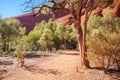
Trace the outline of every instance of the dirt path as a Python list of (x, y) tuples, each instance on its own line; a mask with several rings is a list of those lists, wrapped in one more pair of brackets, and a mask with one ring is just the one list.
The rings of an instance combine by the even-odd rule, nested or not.
[(29, 58), (25, 59), (26, 65), (26, 67), (25, 68), (17, 67), (15, 63), (14, 65), (13, 63), (14, 67), (8, 69), (6, 74), (3, 75), (4, 78), (2, 80), (85, 80), (85, 78), (83, 79), (83, 77), (76, 71), (76, 67), (79, 66), (79, 55), (74, 54), (75, 52), (71, 52), (69, 53), (74, 53), (72, 54), (60, 54), (50, 55), (45, 57), (37, 58), (38, 57), (34, 58)]

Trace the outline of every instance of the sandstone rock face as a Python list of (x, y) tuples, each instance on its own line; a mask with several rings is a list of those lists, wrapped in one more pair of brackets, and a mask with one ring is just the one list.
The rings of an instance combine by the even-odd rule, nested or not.
[[(25, 26), (27, 31), (26, 33), (27, 35), (31, 30), (33, 30), (34, 27), (37, 23), (40, 23), (42, 20), (48, 21), (50, 18), (53, 18), (53, 16), (55, 21), (58, 20), (59, 18), (66, 16), (70, 13), (63, 10), (55, 11), (55, 12), (53, 12), (53, 15), (52, 14), (47, 14), (45, 15), (45, 14), (42, 14), (40, 13), (38, 16), (34, 17), (32, 13), (28, 13), (28, 14), (20, 15), (20, 16), (14, 17), (20, 21), (20, 23), (22, 24), (22, 26)], [(68, 18), (68, 17), (65, 17)], [(54, 16), (53, 15), (54, 15)]]
[(114, 4), (115, 3), (114, 11), (113, 9), (114, 12), (112, 12), (116, 14), (116, 16), (120, 17), (120, 0), (115, 0)]
[[(43, 20), (48, 21), (49, 19), (54, 17), (54, 21), (52, 22), (59, 23), (65, 25), (69, 24), (70, 26), (72, 24), (71, 17), (72, 19), (72, 15), (68, 14), (70, 13), (63, 10), (58, 10), (54, 12), (53, 11), (53, 15), (51, 14), (45, 14), (47, 15), (43, 14), (40, 13), (39, 16), (34, 17), (32, 13), (26, 14), (20, 16), (14, 17), (19, 20), (22, 25), (26, 27), (27, 32), (25, 33), (27, 34), (32, 30), (33, 30), (34, 27), (36, 23), (38, 23), (42, 21)], [(102, 16), (107, 13), (109, 12), (112, 13), (111, 18), (118, 17), (120, 17), (120, 0), (115, 0), (114, 3), (113, 8), (110, 8), (108, 7), (103, 10), (99, 11), (99, 13), (96, 13), (101, 16)], [(95, 9), (92, 13), (92, 15), (98, 11), (96, 10)], [(82, 22), (84, 18), (83, 17), (82, 15)]]

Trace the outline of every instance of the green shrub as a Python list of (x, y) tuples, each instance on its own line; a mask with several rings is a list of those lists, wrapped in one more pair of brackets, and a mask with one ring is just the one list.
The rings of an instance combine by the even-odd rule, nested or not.
[(25, 66), (24, 65), (24, 59), (27, 54), (27, 48), (28, 48), (26, 43), (22, 40), (21, 40), (19, 44), (18, 43), (15, 53), (16, 58), (17, 57), (19, 62), (17, 63), (20, 64), (21, 67)]
[(26, 42), (28, 42), (31, 49), (32, 50), (43, 50), (41, 51), (47, 50), (49, 51), (61, 49), (62, 47), (62, 49), (71, 48), (75, 49), (76, 47), (77, 42), (76, 33), (71, 30), (73, 29), (69, 26), (64, 27), (64, 26), (60, 24), (56, 24), (50, 21), (47, 22), (43, 21), (42, 22), (36, 25), (34, 29), (34, 30), (31, 31), (27, 37)]
[(120, 69), (120, 18), (116, 18), (111, 21), (106, 20), (105, 22), (104, 19), (105, 17), (94, 18), (96, 17), (94, 15), (93, 19), (92, 17), (90, 21), (89, 19), (89, 22), (93, 20), (94, 21), (96, 18), (99, 22), (100, 20), (99, 24), (96, 25), (94, 23), (92, 23), (93, 25), (92, 26), (90, 22), (90, 25), (88, 29), (88, 33), (89, 32), (87, 35), (87, 51), (88, 59), (93, 62), (96, 66), (103, 68), (101, 69), (106, 69), (112, 67), (112, 66), (117, 64), (118, 69)]

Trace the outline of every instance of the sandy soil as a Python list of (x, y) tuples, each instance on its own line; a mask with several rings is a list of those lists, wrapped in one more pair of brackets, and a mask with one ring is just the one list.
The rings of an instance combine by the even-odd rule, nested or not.
[(80, 69), (78, 73), (77, 70), (78, 65), (79, 67), (79, 55), (76, 51), (68, 52), (67, 50), (66, 54), (50, 54), (43, 57), (36, 56), (28, 58), (25, 59), (25, 67), (19, 67), (16, 62), (18, 60), (15, 58), (11, 57), (6, 57), (6, 62), (1, 65), (3, 71), (2, 71), (1, 75), (0, 80), (119, 80), (117, 79), (112, 79), (109, 75), (105, 75), (104, 76), (103, 71), (90, 70), (86, 70), (82, 71)]

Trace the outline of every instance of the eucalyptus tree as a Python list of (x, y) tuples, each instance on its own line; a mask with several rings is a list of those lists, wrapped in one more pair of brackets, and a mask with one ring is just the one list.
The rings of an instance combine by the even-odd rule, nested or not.
[(28, 44), (31, 50), (39, 50), (40, 46), (38, 43), (38, 41), (41, 36), (41, 31), (39, 30), (35, 30), (31, 31), (27, 37), (26, 42), (30, 43)]
[[(86, 49), (86, 42), (85, 37), (86, 39), (87, 24), (89, 17), (93, 10), (98, 9), (98, 12), (101, 12), (102, 9), (108, 6), (113, 3), (114, 0), (44, 0), (44, 2), (42, 3), (39, 4), (41, 5), (32, 6), (31, 10), (36, 12), (35, 13), (34, 16), (35, 14), (35, 16), (41, 12), (43, 10), (47, 10), (48, 12), (48, 8), (50, 12), (51, 11), (60, 10), (60, 9), (68, 11), (72, 16), (72, 20), (74, 24), (74, 28), (75, 27), (78, 34), (78, 42), (79, 46), (80, 58), (80, 67), (82, 68), (89, 67), (89, 61), (85, 58), (87, 57), (85, 53)], [(25, 2), (26, 6), (27, 7), (31, 6), (30, 3), (31, 5), (34, 0), (29, 0)], [(83, 14), (84, 16), (83, 27), (84, 27), (82, 30), (82, 19), (81, 21)]]
[[(58, 42), (60, 46), (61, 47), (65, 49), (67, 49), (67, 45), (68, 47), (67, 43), (71, 43), (71, 41), (75, 41), (71, 39), (74, 39), (72, 38), (77, 36), (75, 36), (75, 32), (72, 30), (71, 26), (64, 26), (60, 24), (57, 24), (55, 32), (55, 34), (58, 40), (57, 39), (57, 44)], [(59, 39), (59, 42), (58, 41)], [(69, 45), (69, 47), (70, 47), (70, 46)], [(72, 47), (72, 46), (71, 45), (71, 47)]]
[[(39, 41), (38, 42), (41, 46), (43, 49), (47, 49), (48, 51), (52, 51), (52, 46), (54, 45), (54, 41), (53, 41), (55, 36), (54, 33), (55, 29), (54, 31), (55, 27), (56, 26), (52, 26), (54, 25), (50, 20), (47, 22), (43, 21), (37, 25), (35, 29), (39, 28), (39, 30), (41, 34), (40, 38), (39, 36)], [(45, 23), (44, 24), (44, 22), (45, 22)]]
[(6, 52), (10, 50), (10, 43), (22, 36), (23, 36), (25, 32), (25, 28), (22, 28), (20, 25), (19, 21), (13, 18), (8, 18), (6, 19), (2, 19), (0, 25), (0, 39), (3, 44), (3, 51)]

